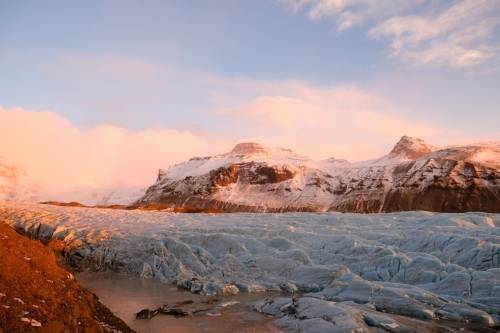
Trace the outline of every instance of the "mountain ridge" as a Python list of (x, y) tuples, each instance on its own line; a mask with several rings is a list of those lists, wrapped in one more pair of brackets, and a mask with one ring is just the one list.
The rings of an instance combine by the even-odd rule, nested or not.
[(230, 152), (208, 157), (191, 159), (159, 171), (158, 179), (134, 205), (138, 207), (153, 206), (177, 210), (234, 212), (333, 211), (366, 213), (411, 210), (423, 210), (453, 212), (476, 210), (500, 213), (500, 143), (489, 143), (439, 148), (429, 145), (421, 139), (403, 136), (389, 153), (377, 159), (359, 162), (331, 159), (316, 161), (287, 149), (265, 147), (257, 143), (248, 142), (237, 144)]
[(117, 206), (130, 208), (163, 209), (180, 212), (277, 212), (300, 211), (317, 212), (332, 211), (366, 213), (414, 210), (424, 210), (440, 212), (456, 212), (473, 211), (500, 212), (500, 142), (478, 143), (440, 148), (427, 144), (421, 139), (403, 136), (387, 154), (373, 160), (354, 162), (332, 158), (317, 161), (288, 149), (268, 147), (254, 142), (244, 142), (236, 145), (228, 152), (212, 156), (194, 157), (184, 162), (159, 170), (156, 182), (146, 190), (141, 188), (81, 189), (65, 193), (46, 193), (32, 183), (24, 170), (0, 158), (0, 200), (65, 202), (74, 201), (87, 206)]

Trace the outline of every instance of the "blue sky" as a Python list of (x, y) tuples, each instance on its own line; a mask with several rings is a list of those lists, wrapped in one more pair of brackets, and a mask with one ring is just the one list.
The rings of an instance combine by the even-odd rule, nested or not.
[[(6, 2), (1, 12), (3, 61), (2, 72), (6, 73), (9, 80), (2, 80), (3, 103), (9, 105), (27, 105), (36, 108), (54, 108), (75, 122), (110, 121), (74, 99), (80, 97), (85, 100), (98, 99), (83, 92), (76, 92), (71, 83), (81, 79), (75, 76), (62, 78), (39, 69), (44, 66), (56, 66), (57, 58), (63, 56), (100, 57), (123, 57), (163, 66), (175, 68), (177, 79), (183, 83), (185, 71), (204, 72), (225, 77), (240, 77), (256, 79), (299, 79), (323, 85), (365, 81), (368, 73), (374, 73), (383, 59), (382, 49), (375, 43), (363, 37), (362, 33), (337, 34), (331, 24), (312, 22), (276, 2), (265, 0), (261, 1), (219, 1), (216, 6), (208, 1), (150, 1), (139, 7), (136, 1), (107, 1), (103, 6), (101, 1), (69, 2)], [(167, 112), (174, 106), (186, 112), (192, 102), (181, 97), (181, 106), (170, 99), (155, 108), (163, 110), (175, 117), (180, 117), (179, 112)], [(101, 91), (101, 77), (89, 82), (91, 89)], [(190, 91), (176, 91), (176, 95), (191, 95)], [(115, 91), (110, 87), (104, 87), (110, 94)], [(361, 51), (365, 47), (370, 48), (371, 52)], [(75, 98), (63, 97), (76, 94)], [(82, 112), (92, 113), (83, 117)]]
[[(295, 77), (330, 83), (362, 77), (363, 73), (384, 57), (377, 53), (377, 44), (363, 38), (363, 31), (354, 31), (347, 34), (337, 34), (329, 22), (314, 22), (294, 13), (278, 2), (270, 1), (230, 1), (213, 2), (201, 1), (149, 1), (138, 6), (137, 1), (58, 2), (7, 2), (2, 13), (4, 43), (25, 47), (25, 51), (33, 51), (50, 56), (55, 52), (98, 54), (119, 54), (154, 62), (216, 72), (222, 75), (266, 78), (288, 78)], [(372, 54), (359, 52), (362, 47), (372, 48)], [(359, 67), (345, 67), (354, 61)]]
[(242, 140), (260, 141), (273, 146), (283, 145), (320, 159), (333, 155), (357, 160), (377, 156), (386, 151), (403, 134), (420, 136), (436, 144), (446, 144), (499, 139), (500, 106), (500, 33), (500, 3), (496, 0), (404, 0), (384, 1), (362, 0), (328, 0), (108, 1), (0, 1), (0, 107), (5, 112), (23, 111), (33, 113), (45, 111), (58, 117), (83, 136), (97, 127), (110, 125), (135, 134), (152, 129), (179, 131), (209, 143), (207, 147), (186, 148), (186, 154), (221, 151)]

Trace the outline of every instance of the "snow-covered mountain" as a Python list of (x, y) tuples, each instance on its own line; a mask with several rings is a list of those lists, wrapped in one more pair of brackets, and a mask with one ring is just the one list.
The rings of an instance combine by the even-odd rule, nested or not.
[(255, 143), (240, 143), (227, 153), (209, 157), (197, 157), (159, 172), (157, 182), (147, 190), (145, 195), (136, 202), (137, 207), (169, 208), (179, 211), (216, 211), (234, 212), (239, 211), (262, 212), (285, 211), (322, 211), (381, 212), (408, 210), (424, 210), (450, 212), (471, 211), (500, 212), (500, 143), (489, 143), (449, 147), (441, 149), (431, 146), (419, 139), (403, 136), (388, 154), (378, 159), (352, 163), (344, 160), (330, 159), (316, 162), (305, 156), (299, 155), (288, 149), (264, 147)]
[(0, 200), (34, 202), (44, 202), (48, 201), (61, 202), (77, 202), (84, 205), (93, 206), (128, 205), (144, 194), (146, 188), (137, 186), (120, 186), (100, 188), (88, 187), (82, 187), (76, 188), (70, 191), (55, 191), (47, 189), (35, 183), (23, 168), (10, 162), (5, 159), (0, 158)]
[(76, 203), (88, 206), (107, 206), (120, 205), (125, 206), (131, 204), (145, 193), (145, 187), (135, 186), (116, 186), (112, 187), (104, 187), (100, 188), (94, 187), (83, 187), (77, 188), (71, 191), (44, 193), (37, 198), (39, 202), (65, 203)]
[(0, 200), (30, 201), (36, 194), (35, 186), (32, 185), (26, 172), (20, 167), (0, 157)]

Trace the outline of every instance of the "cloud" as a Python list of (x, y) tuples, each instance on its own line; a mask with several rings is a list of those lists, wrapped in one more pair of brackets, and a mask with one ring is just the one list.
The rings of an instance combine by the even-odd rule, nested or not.
[(436, 65), (454, 68), (469, 68), (484, 64), (498, 56), (500, 41), (495, 38), (495, 33), (500, 25), (500, 2), (496, 0), (460, 0), (451, 2), (442, 0), (434, 1), (424, 0), (416, 1), (396, 0), (392, 1), (364, 0), (281, 0), (289, 5), (297, 12), (305, 10), (309, 18), (313, 20), (330, 19), (336, 22), (338, 31), (344, 31), (356, 26), (368, 26), (368, 36), (375, 38), (386, 38), (390, 40), (390, 58), (400, 57), (422, 65)]
[[(139, 131), (132, 131), (119, 127), (108, 125), (101, 125), (83, 130), (74, 126), (63, 118), (52, 112), (39, 112), (16, 108), (0, 108), (0, 154), (24, 168), (33, 180), (43, 187), (56, 191), (64, 191), (82, 187), (143, 186), (153, 182), (158, 168), (179, 162), (198, 154), (214, 152), (214, 148), (203, 138), (190, 132), (164, 128), (151, 128)], [(212, 145), (217, 140), (211, 140)]]
[(369, 21), (376, 20), (396, 14), (403, 11), (424, 1), (425, 0), (396, 0), (388, 1), (366, 0), (280, 0), (289, 4), (296, 13), (300, 10), (306, 8), (308, 17), (313, 20), (331, 19), (337, 22), (337, 27), (338, 31), (344, 31), (356, 26), (361, 25)]
[(154, 181), (158, 169), (186, 160), (194, 156), (204, 156), (227, 152), (238, 142), (253, 141), (269, 146), (290, 148), (315, 159), (333, 157), (360, 160), (378, 157), (388, 152), (394, 143), (403, 135), (419, 136), (433, 144), (446, 144), (476, 140), (448, 128), (431, 125), (416, 114), (412, 118), (409, 112), (372, 92), (355, 86), (318, 87), (301, 81), (277, 81), (242, 79), (234, 79), (206, 76), (203, 83), (213, 87), (213, 103), (218, 106), (200, 111), (199, 118), (209, 122), (200, 130), (179, 130), (174, 127), (150, 128), (132, 130), (107, 124), (101, 124), (84, 128), (77, 127), (54, 112), (0, 107), (0, 155), (23, 167), (34, 181), (52, 192), (64, 192), (77, 190), (81, 188), (101, 188), (139, 186), (147, 186)]
[(500, 23), (500, 2), (493, 0), (463, 0), (441, 10), (436, 13), (432, 13), (425, 16), (407, 16), (395, 17), (381, 23), (370, 30), (369, 35), (373, 37), (387, 37), (391, 39), (392, 56), (403, 56), (421, 64), (431, 64), (446, 65), (456, 68), (475, 66), (482, 63), (496, 56), (497, 46), (489, 45), (488, 40)]
[[(260, 95), (241, 103), (211, 111), (216, 115), (237, 118), (252, 130), (250, 135), (240, 137), (240, 140), (254, 140), (270, 145), (288, 147), (317, 159), (333, 156), (355, 160), (359, 160), (381, 156), (404, 134), (436, 140), (443, 131), (424, 122), (399, 116), (398, 109), (388, 101), (376, 95), (353, 86), (343, 86), (331, 88), (314, 87), (305, 83), (281, 81), (272, 83), (274, 94)], [(246, 84), (247, 87), (253, 86), (258, 91), (258, 83)], [(447, 131), (449, 135), (453, 135), (451, 131)]]

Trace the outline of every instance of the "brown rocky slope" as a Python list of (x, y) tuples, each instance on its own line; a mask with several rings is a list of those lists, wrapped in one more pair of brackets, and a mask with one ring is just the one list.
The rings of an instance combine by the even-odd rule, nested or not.
[(71, 273), (56, 264), (56, 258), (52, 249), (36, 241), (31, 240), (18, 234), (10, 227), (0, 221), (0, 332), (7, 333), (43, 332), (50, 333), (77, 333), (133, 332), (122, 320), (114, 316), (105, 306), (100, 303), (95, 295), (80, 287)]

